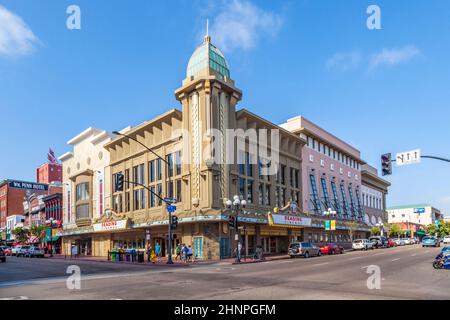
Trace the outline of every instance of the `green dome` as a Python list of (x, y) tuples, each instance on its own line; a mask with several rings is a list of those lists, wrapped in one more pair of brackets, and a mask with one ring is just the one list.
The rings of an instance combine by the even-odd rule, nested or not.
[(203, 44), (195, 50), (190, 59), (188, 64), (187, 71), (187, 78), (198, 75), (200, 72), (209, 67), (217, 72), (223, 77), (230, 78), (230, 72), (226, 61), (224, 56), (218, 48), (211, 44), (209, 37), (207, 35)]

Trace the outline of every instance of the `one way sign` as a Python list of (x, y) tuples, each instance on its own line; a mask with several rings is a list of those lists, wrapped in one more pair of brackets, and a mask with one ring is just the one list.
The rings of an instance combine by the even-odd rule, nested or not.
[(420, 148), (415, 150), (399, 153), (396, 156), (396, 162), (397, 166), (401, 166), (415, 164), (420, 163), (421, 159), (421, 152)]

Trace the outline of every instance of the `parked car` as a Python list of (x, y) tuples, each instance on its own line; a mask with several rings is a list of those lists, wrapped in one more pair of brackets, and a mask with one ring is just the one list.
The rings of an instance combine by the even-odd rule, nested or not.
[(44, 250), (34, 246), (31, 246), (28, 250), (26, 254), (23, 256), (32, 258), (35, 257), (39, 257), (43, 258), (45, 255), (45, 254)]
[(434, 246), (435, 247), (440, 247), (440, 242), (438, 238), (434, 236), (425, 236), (422, 240), (422, 247)]
[(388, 239), (382, 236), (371, 236), (369, 239), (373, 244), (375, 248), (389, 247), (388, 246)]
[(321, 256), (321, 252), (319, 247), (315, 246), (313, 243), (309, 242), (295, 242), (290, 244), (288, 252), (290, 257), (292, 258), (298, 256), (303, 256), (304, 258), (308, 258), (312, 256)]
[(325, 245), (320, 247), (320, 250), (322, 254), (333, 254), (331, 255), (338, 254), (343, 254), (344, 252), (344, 248), (335, 243), (329, 243)]
[(411, 239), (409, 238), (403, 238), (403, 240), (405, 243), (405, 245), (409, 245), (412, 244)]
[(0, 261), (2, 262), (6, 262), (6, 256), (3, 249), (0, 247)]
[(444, 244), (450, 244), (450, 235), (446, 235), (448, 236), (444, 236), (443, 241)]
[(19, 245), (15, 247), (15, 254), (17, 257), (24, 256), (27, 254), (30, 247), (31, 246), (25, 245)]
[(11, 256), (11, 248), (7, 246), (1, 246), (0, 248), (2, 249), (6, 257), (7, 256)]
[(395, 238), (397, 239), (393, 239), (394, 242), (396, 246), (403, 246), (405, 245), (405, 241), (404, 240), (400, 238)]
[(415, 237), (411, 238), (411, 239), (413, 243), (414, 244), (418, 244), (419, 243), (419, 239)]
[(355, 250), (363, 250), (374, 249), (374, 245), (373, 242), (372, 242), (367, 239), (356, 239), (358, 240), (354, 240), (352, 244), (352, 248)]

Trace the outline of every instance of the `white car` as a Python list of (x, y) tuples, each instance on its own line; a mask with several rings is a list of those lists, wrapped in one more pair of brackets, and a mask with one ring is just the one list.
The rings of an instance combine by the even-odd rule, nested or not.
[(412, 244), (411, 239), (407, 238), (403, 238), (403, 240), (405, 244), (405, 245), (409, 245)]
[(19, 245), (14, 248), (16, 250), (11, 252), (17, 256), (18, 257), (23, 256), (23, 257), (28, 254), (28, 250), (30, 249), (30, 246), (26, 245)]
[(355, 250), (363, 250), (374, 249), (374, 243), (366, 239), (356, 239), (358, 240), (354, 240), (352, 244), (352, 248)]
[(444, 236), (443, 241), (444, 244), (450, 244), (450, 235), (446, 235), (448, 236)]

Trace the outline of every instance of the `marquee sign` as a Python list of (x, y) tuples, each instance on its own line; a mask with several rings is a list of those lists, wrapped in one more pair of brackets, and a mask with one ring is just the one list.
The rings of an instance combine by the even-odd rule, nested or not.
[(307, 227), (312, 225), (312, 220), (313, 219), (304, 217), (298, 216), (288, 215), (276, 214), (269, 214), (269, 225), (290, 226)]
[(128, 219), (123, 220), (109, 221), (93, 224), (93, 226), (94, 232), (98, 232), (111, 231), (126, 229), (127, 225)]
[(9, 183), (9, 187), (20, 189), (34, 190), (39, 191), (48, 191), (48, 185), (46, 184), (42, 184), (29, 182), (19, 181), (10, 181)]

